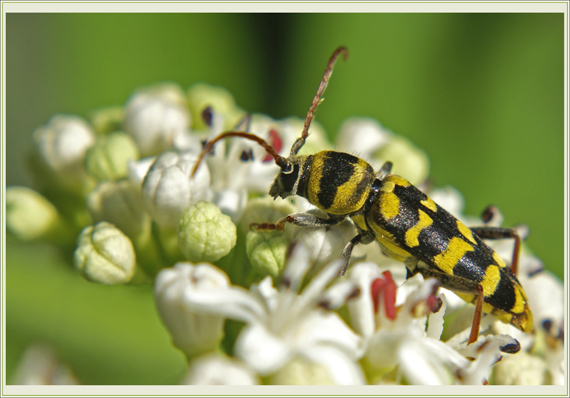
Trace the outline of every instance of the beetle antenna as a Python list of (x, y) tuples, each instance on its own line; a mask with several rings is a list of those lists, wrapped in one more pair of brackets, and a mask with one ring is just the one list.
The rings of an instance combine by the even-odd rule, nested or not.
[(268, 154), (274, 158), (275, 162), (279, 167), (284, 168), (288, 163), (287, 158), (279, 155), (275, 149), (263, 139), (255, 135), (250, 133), (234, 131), (230, 131), (221, 134), (206, 143), (193, 169), (191, 174), (191, 178), (193, 178), (201, 162), (206, 154), (210, 153), (214, 146), (216, 142), (222, 139), (229, 137), (240, 137), (248, 139), (256, 142), (264, 148)]
[(348, 49), (342, 45), (336, 49), (330, 58), (316, 94), (313, 100), (305, 120), (304, 126), (301, 137), (296, 140), (291, 149), (291, 155), (296, 155), (303, 146), (308, 135), (308, 131), (311, 123), (314, 117), (314, 111), (323, 99), (321, 98), (328, 84), (328, 81), (332, 73), (334, 65), (341, 52), (345, 60), (348, 58)]

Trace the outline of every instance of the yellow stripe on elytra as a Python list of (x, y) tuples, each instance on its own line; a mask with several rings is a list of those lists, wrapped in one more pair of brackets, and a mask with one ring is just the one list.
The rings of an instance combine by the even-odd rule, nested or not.
[(477, 243), (473, 236), (472, 231), (466, 226), (461, 221), (457, 220), (457, 226), (461, 234), (471, 242), (476, 245)]
[(343, 214), (351, 213), (360, 209), (365, 203), (367, 199), (367, 193), (362, 192), (358, 198), (356, 189), (367, 176), (366, 172), (368, 164), (360, 158), (354, 166), (354, 169), (350, 179), (338, 187), (335, 195), (333, 203), (327, 211), (327, 212), (335, 214)]
[(380, 201), (379, 209), (383, 217), (387, 220), (389, 220), (398, 215), (400, 202), (398, 196), (392, 192), (383, 192), (379, 197), (379, 203)]
[(518, 314), (522, 313), (524, 311), (525, 301), (523, 297), (523, 292), (522, 294), (521, 289), (519, 286), (515, 286), (514, 293), (515, 291), (515, 302), (513, 306), (510, 311), (513, 313)]
[(483, 290), (483, 294), (488, 297), (492, 295), (495, 291), (500, 281), (501, 277), (499, 269), (496, 265), (490, 265), (485, 269), (485, 274), (481, 283)]
[(426, 197), (426, 200), (420, 201), (420, 203), (430, 210), (434, 212), (438, 211), (437, 210), (437, 205), (428, 197)]
[(459, 260), (468, 252), (474, 250), (473, 246), (462, 239), (457, 237), (452, 237), (449, 242), (446, 249), (442, 252), (434, 257), (433, 260), (437, 267), (446, 273), (452, 275), (453, 273), (453, 269)]
[(309, 202), (314, 204), (319, 207), (318, 195), (320, 191), (320, 182), (322, 178), (324, 167), (325, 156), (317, 154), (313, 158), (313, 162), (311, 166), (311, 173), (309, 174), (308, 193), (308, 198)]
[(380, 191), (385, 192), (393, 192), (393, 191), (395, 187), (395, 183), (391, 181), (385, 181), (382, 185), (380, 189)]
[(391, 181), (395, 184), (399, 186), (404, 187), (410, 186), (410, 183), (403, 178), (399, 176), (395, 175), (391, 175), (387, 177), (386, 177), (385, 181)]
[(505, 267), (506, 265), (505, 261), (503, 260), (497, 252), (493, 252), (493, 258), (500, 267)]
[(419, 245), (418, 237), (422, 230), (426, 228), (431, 225), (433, 221), (426, 213), (419, 209), (419, 220), (416, 225), (407, 230), (405, 234), (405, 241), (408, 247), (414, 247)]

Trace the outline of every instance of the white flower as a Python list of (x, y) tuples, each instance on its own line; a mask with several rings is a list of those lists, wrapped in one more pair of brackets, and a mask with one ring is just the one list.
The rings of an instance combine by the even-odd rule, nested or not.
[[(337, 314), (319, 307), (323, 306), (330, 308), (338, 306), (355, 291), (352, 283), (345, 281), (326, 291), (326, 286), (339, 274), (341, 261), (331, 263), (312, 279), (302, 292), (298, 293), (303, 278), (309, 267), (307, 250), (297, 245), (282, 276), (283, 284), (279, 290), (274, 288), (270, 277), (267, 277), (258, 284), (252, 285), (249, 292), (235, 286), (221, 293), (186, 291), (185, 302), (187, 306), (205, 313), (214, 313), (238, 320), (244, 321), (246, 325), (238, 337), (234, 347), (235, 354), (262, 376), (274, 374), (296, 357), (300, 357), (325, 367), (336, 384), (362, 384), (364, 380), (360, 368), (355, 362), (361, 353), (360, 338), (351, 331)], [(335, 294), (326, 294), (333, 290)]]
[(157, 157), (147, 157), (136, 161), (132, 160), (132, 159), (127, 162), (128, 170), (128, 179), (131, 184), (140, 192), (142, 188), (142, 184), (147, 173)]
[(235, 358), (230, 358), (217, 354), (209, 354), (198, 358), (190, 364), (190, 369), (181, 384), (192, 385), (256, 385), (260, 384), (259, 376), (246, 364)]
[(142, 187), (142, 194), (144, 207), (159, 226), (170, 229), (176, 229), (182, 212), (189, 206), (194, 204), (201, 200), (206, 198), (206, 191), (210, 180), (210, 176), (207, 167), (200, 167), (193, 178), (190, 176), (198, 155), (189, 152), (177, 153), (167, 151), (158, 156), (150, 168), (144, 179)]
[(222, 295), (229, 289), (229, 280), (226, 274), (214, 266), (205, 263), (194, 265), (185, 261), (177, 264), (172, 268), (163, 269), (156, 277), (154, 292), (157, 307), (161, 318), (171, 334), (174, 345), (184, 352), (189, 358), (213, 350), (223, 338), (223, 332), (224, 318), (219, 315), (199, 311), (186, 304), (185, 296), (195, 294), (208, 293), (214, 295)]
[(341, 126), (336, 141), (336, 146), (344, 151), (368, 157), (371, 157), (377, 150), (386, 145), (393, 135), (393, 133), (386, 129), (375, 119), (362, 117), (352, 117), (345, 120)]
[[(424, 280), (420, 273), (409, 279), (397, 289), (388, 271), (380, 275), (379, 270), (371, 263), (358, 263), (350, 270), (348, 277), (358, 285), (361, 293), (358, 297), (348, 303), (351, 322), (356, 331), (363, 336), (366, 343), (366, 361), (370, 364), (369, 377), (372, 382), (380, 383), (387, 382), (384, 376), (398, 365), (398, 378), (403, 377), (408, 384), (482, 384), (489, 375), (492, 366), (501, 356), (503, 352), (519, 344), (509, 336), (495, 336), (482, 337), (474, 344), (466, 346), (464, 333), (445, 343), (439, 340), (443, 329), (443, 316), (446, 309), (446, 299), (443, 294), (438, 298), (435, 293), (440, 283), (433, 278)], [(426, 331), (426, 315), (429, 315), (429, 326)], [(472, 363), (467, 357), (474, 358)]]
[(139, 90), (133, 94), (126, 105), (124, 127), (126, 132), (130, 134), (138, 145), (142, 156), (156, 155), (165, 150), (172, 149), (173, 143), (177, 136), (185, 134), (190, 125), (190, 114), (186, 106), (186, 100), (184, 92), (175, 84), (166, 83)]
[(82, 118), (69, 115), (56, 115), (49, 120), (48, 124), (35, 130), (33, 134), (36, 150), (40, 157), (42, 162), (63, 186), (74, 191), (81, 191), (86, 183), (87, 176), (84, 165), (85, 154), (88, 149), (95, 144), (96, 138), (91, 126)]

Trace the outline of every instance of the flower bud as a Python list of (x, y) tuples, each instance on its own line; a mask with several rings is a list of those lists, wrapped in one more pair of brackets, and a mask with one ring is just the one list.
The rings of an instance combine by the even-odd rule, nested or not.
[(27, 187), (14, 186), (6, 188), (6, 231), (23, 241), (44, 240), (56, 243), (61, 243), (72, 242), (74, 239), (73, 233), (69, 225), (61, 216), (53, 204), (37, 192)]
[(81, 117), (64, 115), (56, 115), (51, 118), (48, 124), (35, 130), (33, 136), (38, 157), (33, 159), (38, 173), (48, 173), (45, 177), (35, 176), (39, 178), (47, 178), (74, 192), (83, 192), (92, 186), (88, 179), (84, 166), (85, 152), (96, 143), (95, 134), (90, 126)]
[(260, 232), (250, 231), (246, 237), (246, 254), (254, 269), (262, 276), (270, 275), (274, 277), (280, 274), (285, 265), (285, 258), (290, 241), (284, 236), (282, 232)]
[(140, 193), (144, 179), (150, 168), (154, 162), (157, 157), (149, 157), (138, 160), (139, 161), (130, 160), (127, 162), (128, 172), (128, 179), (133, 186), (137, 187), (139, 193)]
[(143, 157), (155, 155), (172, 148), (172, 144), (178, 135), (184, 134), (189, 127), (191, 121), (183, 91), (176, 84), (165, 83), (146, 88), (133, 94), (126, 106), (124, 127), (126, 132), (130, 134), (138, 146)]
[(115, 132), (103, 137), (102, 137), (96, 145), (88, 150), (86, 156), (86, 165), (87, 171), (91, 176), (97, 180), (118, 180), (128, 175), (128, 160), (137, 160), (139, 156), (138, 148), (131, 137), (125, 133), (121, 132)]
[(213, 350), (219, 343), (223, 337), (224, 317), (200, 312), (190, 308), (185, 304), (184, 295), (194, 292), (211, 291), (225, 291), (231, 286), (227, 275), (217, 268), (209, 264), (203, 264), (193, 265), (189, 263), (178, 263), (172, 268), (163, 269), (156, 278), (154, 292), (157, 308), (163, 322), (170, 332), (174, 345), (185, 353), (188, 358)]
[(230, 358), (217, 354), (210, 354), (197, 359), (191, 363), (189, 372), (181, 384), (188, 385), (256, 385), (260, 384), (259, 376), (243, 362), (235, 358)]
[(228, 130), (234, 127), (245, 114), (243, 110), (236, 106), (233, 96), (226, 89), (202, 83), (198, 83), (189, 88), (188, 95), (188, 103), (192, 117), (193, 124), (192, 127), (198, 130), (203, 130), (208, 128), (204, 121), (202, 114), (207, 107), (211, 107), (215, 113), (223, 116), (225, 121), (223, 130)]
[(412, 144), (411, 140), (395, 134), (385, 146), (375, 153), (381, 159), (393, 161), (393, 166), (392, 173), (400, 175), (409, 181), (414, 185), (418, 185), (426, 179), (429, 173), (429, 160), (425, 152)]
[(191, 173), (197, 158), (196, 154), (188, 153), (165, 152), (156, 158), (143, 181), (142, 189), (143, 205), (157, 224), (164, 228), (177, 229), (181, 213), (189, 206), (194, 204), (206, 197), (206, 192), (209, 182), (209, 175), (208, 168), (203, 165), (198, 169), (196, 175), (191, 179)]
[(180, 248), (185, 257), (193, 262), (214, 262), (227, 255), (236, 243), (236, 228), (229, 216), (223, 214), (218, 207), (211, 203), (203, 202), (198, 202), (197, 204), (186, 209), (180, 219), (178, 238)]
[(128, 282), (134, 275), (136, 263), (134, 250), (130, 239), (112, 224), (105, 222), (101, 222), (93, 226), (86, 227), (81, 233), (78, 239), (78, 245), (74, 255), (74, 265), (86, 279), (92, 282), (107, 284), (119, 284)]
[(124, 111), (122, 106), (115, 106), (96, 110), (90, 114), (88, 118), (96, 133), (103, 136), (115, 131), (121, 130), (124, 119)]
[(141, 197), (136, 188), (126, 180), (119, 181), (108, 181), (100, 184), (87, 196), (87, 206), (94, 223), (102, 221), (106, 221), (113, 224), (129, 237), (131, 240), (135, 240), (143, 230), (150, 229), (149, 225), (151, 221), (149, 216), (144, 210)]

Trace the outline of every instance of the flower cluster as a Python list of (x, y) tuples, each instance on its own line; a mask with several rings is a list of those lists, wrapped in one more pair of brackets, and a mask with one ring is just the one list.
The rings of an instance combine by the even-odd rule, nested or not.
[[(245, 113), (226, 90), (201, 83), (185, 91), (173, 84), (161, 84), (136, 91), (124, 106), (97, 110), (86, 120), (76, 116), (57, 115), (33, 133), (35, 148), (29, 159), (36, 189), (9, 186), (6, 193), (8, 233), (23, 241), (46, 241), (74, 251), (74, 265), (85, 279), (100, 284), (153, 284), (158, 313), (172, 337), (172, 343), (186, 355), (190, 367), (183, 384), (560, 384), (564, 382), (563, 315), (563, 286), (524, 246), (519, 265), (520, 281), (525, 288), (535, 320), (536, 333), (530, 336), (489, 316), (484, 317), (478, 342), (466, 345), (474, 309), (434, 279), (425, 279), (419, 274), (406, 280), (405, 266), (383, 255), (377, 245), (356, 246), (347, 276), (339, 278), (341, 250), (356, 232), (350, 219), (329, 228), (302, 228), (289, 225), (284, 232), (250, 231), (250, 223), (273, 222), (293, 212), (320, 213), (302, 198), (273, 201), (266, 193), (279, 169), (261, 146), (246, 140), (234, 139), (220, 142), (191, 176), (204, 142), (229, 129), (247, 131), (259, 136), (285, 157), (304, 126), (301, 119), (275, 120), (265, 115)], [(392, 160), (394, 173), (427, 190), (428, 160), (424, 152), (370, 118), (347, 118), (337, 135), (336, 147), (366, 159), (377, 169), (386, 160)], [(430, 190), (430, 197), (468, 225), (481, 224), (479, 219), (462, 216), (462, 196), (452, 188)], [(320, 124), (314, 122), (302, 154), (333, 147)], [(495, 241), (490, 244), (508, 262), (512, 254), (512, 241)], [(500, 213), (490, 223), (500, 224)]]

